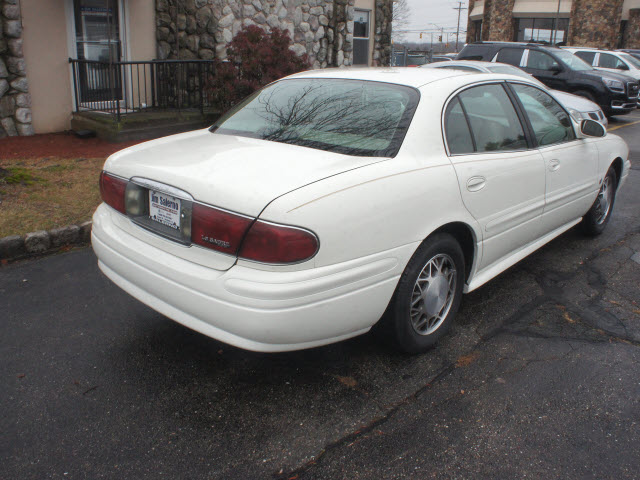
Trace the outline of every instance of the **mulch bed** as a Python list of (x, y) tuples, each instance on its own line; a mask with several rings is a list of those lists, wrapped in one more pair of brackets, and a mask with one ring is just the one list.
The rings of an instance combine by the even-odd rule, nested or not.
[(0, 138), (0, 161), (14, 159), (30, 159), (51, 157), (64, 158), (91, 158), (106, 157), (122, 149), (143, 142), (135, 141), (112, 143), (96, 138), (80, 138), (70, 132), (61, 132), (63, 133), (44, 134), (22, 137), (10, 137)]

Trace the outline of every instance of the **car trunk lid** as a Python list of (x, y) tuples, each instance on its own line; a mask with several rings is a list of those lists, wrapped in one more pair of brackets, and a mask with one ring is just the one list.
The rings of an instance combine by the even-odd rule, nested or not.
[[(211, 133), (206, 129), (143, 143), (112, 155), (105, 164), (105, 171), (127, 180), (134, 178), (138, 182), (145, 178), (158, 187), (149, 187), (148, 199), (152, 190), (165, 191), (171, 195), (183, 190), (196, 202), (255, 218), (274, 199), (291, 191), (322, 179), (383, 160), (379, 157), (356, 157), (303, 147), (243, 137)], [(216, 269), (229, 269), (235, 262), (236, 256), (177, 241), (164, 225), (154, 228), (155, 222), (143, 221), (132, 222), (122, 216), (117, 220), (118, 226), (137, 238), (180, 257)]]

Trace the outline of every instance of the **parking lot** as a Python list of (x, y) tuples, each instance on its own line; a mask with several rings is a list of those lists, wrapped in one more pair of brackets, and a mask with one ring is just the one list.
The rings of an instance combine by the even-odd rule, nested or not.
[(112, 284), (99, 271), (90, 248), (0, 267), (1, 409), (0, 478), (194, 478), (321, 478), (637, 478), (640, 470), (640, 130), (640, 110), (611, 122), (609, 130), (624, 137), (631, 147), (632, 171), (617, 199), (614, 214), (604, 234), (595, 239), (585, 238), (574, 228), (484, 286), (465, 297), (453, 332), (428, 354), (413, 356), (397, 354), (367, 335), (327, 347), (282, 354), (257, 354), (229, 347), (183, 327), (142, 305)]

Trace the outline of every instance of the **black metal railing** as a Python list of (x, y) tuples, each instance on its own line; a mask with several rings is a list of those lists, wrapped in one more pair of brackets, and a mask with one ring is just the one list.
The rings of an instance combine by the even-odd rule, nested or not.
[(70, 58), (75, 96), (75, 111), (95, 111), (115, 115), (118, 121), (123, 114), (164, 110), (199, 110), (202, 114), (206, 108), (214, 107), (211, 92), (207, 86), (211, 84), (215, 71), (214, 62), (207, 60), (159, 60), (131, 62), (105, 62)]

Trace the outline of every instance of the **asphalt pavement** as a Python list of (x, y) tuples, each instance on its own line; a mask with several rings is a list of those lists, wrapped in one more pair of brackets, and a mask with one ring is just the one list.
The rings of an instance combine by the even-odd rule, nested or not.
[(617, 199), (613, 216), (603, 236), (589, 240), (574, 228), (465, 298), (452, 333), (427, 355), (411, 356), (396, 354), (367, 335), (327, 347), (282, 354), (259, 354), (236, 349), (184, 328), (129, 297), (100, 274), (90, 248), (0, 267), (0, 479), (178, 479), (222, 479), (563, 478), (631, 479), (640, 477), (640, 130), (640, 111), (611, 122), (610, 130), (626, 139), (632, 149), (633, 171)]

